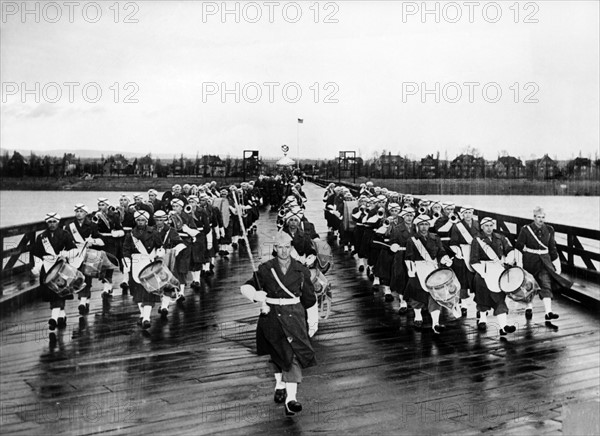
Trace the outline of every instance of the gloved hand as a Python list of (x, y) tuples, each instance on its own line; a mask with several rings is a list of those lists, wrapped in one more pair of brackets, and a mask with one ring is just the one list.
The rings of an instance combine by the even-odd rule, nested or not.
[(267, 297), (267, 293), (265, 291), (259, 290), (260, 291), (256, 291), (254, 298), (255, 301), (260, 303), (265, 302)]
[(111, 236), (116, 238), (125, 236), (125, 232), (122, 230), (112, 230), (111, 232)]
[(445, 266), (450, 267), (452, 264), (452, 259), (447, 255), (444, 255), (440, 261), (441, 264)]
[(555, 269), (556, 273), (560, 275), (562, 272), (562, 266), (560, 260), (561, 259), (557, 257), (552, 263)]
[(156, 250), (156, 256), (160, 258), (162, 258), (164, 257), (166, 253), (165, 249), (161, 247)]

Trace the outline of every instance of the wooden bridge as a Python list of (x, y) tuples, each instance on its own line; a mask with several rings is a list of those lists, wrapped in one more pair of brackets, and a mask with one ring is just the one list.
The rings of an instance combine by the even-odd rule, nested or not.
[[(355, 259), (345, 255), (334, 245), (336, 266), (328, 275), (335, 288), (332, 316), (321, 322), (314, 340), (319, 365), (307, 370), (298, 394), (305, 410), (293, 419), (284, 417), (282, 405), (273, 404), (273, 381), (264, 358), (255, 355), (254, 337), (258, 308), (240, 296), (239, 286), (252, 272), (243, 250), (217, 262), (216, 275), (196, 293), (188, 289), (185, 303), (172, 308), (164, 323), (153, 313), (153, 327), (145, 333), (136, 324), (138, 309), (129, 296), (115, 295), (110, 303), (101, 303), (101, 286), (94, 282), (90, 315), (78, 317), (76, 302), (67, 302), (68, 327), (60, 332), (56, 346), (50, 346), (47, 335), (48, 303), (22, 301), (3, 315), (0, 328), (0, 434), (241, 434), (575, 434), (598, 434), (600, 350), (598, 312), (568, 298), (559, 298), (555, 303), (558, 331), (545, 328), (541, 302), (535, 299), (533, 321), (525, 322), (524, 307), (511, 302), (509, 318), (517, 327), (517, 333), (501, 339), (492, 322), (484, 334), (476, 330), (474, 306), (469, 307), (469, 316), (439, 336), (413, 330), (411, 317), (397, 315), (398, 302), (384, 303), (364, 274), (358, 273)], [(259, 232), (249, 238), (255, 256), (266, 260), (270, 255), (270, 242), (275, 230), (275, 213), (263, 212), (258, 224)], [(322, 189), (309, 183), (307, 215), (324, 238), (326, 228), (322, 212)], [(15, 279), (2, 298), (14, 300), (14, 294), (27, 291), (27, 285)], [(26, 251), (27, 241), (19, 247), (4, 258)], [(593, 296), (598, 294), (598, 284), (586, 283)]]

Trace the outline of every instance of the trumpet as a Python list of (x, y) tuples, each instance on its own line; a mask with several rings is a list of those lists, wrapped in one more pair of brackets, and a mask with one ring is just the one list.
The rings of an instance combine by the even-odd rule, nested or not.
[(97, 212), (95, 212), (91, 218), (91, 220), (94, 224), (98, 224), (99, 220), (100, 220), (98, 216), (99, 211)]
[(108, 208), (109, 211), (113, 213), (115, 213), (117, 210), (118, 209), (114, 206), (112, 205), (111, 204)]
[(426, 214), (427, 210), (425, 207), (422, 206), (418, 208), (419, 215), (420, 214)]
[(287, 210), (283, 208), (279, 210), (278, 214), (278, 218), (284, 218), (287, 213)]
[(433, 218), (436, 219), (440, 218), (441, 214), (439, 212), (435, 212), (433, 215)]
[(360, 206), (359, 208), (360, 212), (363, 212), (363, 214), (366, 210), (367, 209), (366, 206), (362, 205), (364, 206)]
[(451, 213), (449, 216), (449, 220), (454, 223), (460, 221), (460, 217), (454, 213)]
[(396, 219), (392, 217), (388, 218), (387, 218), (383, 221), (383, 225), (386, 226), (388, 226), (392, 224), (392, 223), (394, 224), (396, 223)]
[(379, 217), (383, 217), (385, 213), (384, 209), (383, 208), (379, 208), (379, 209), (377, 213), (377, 214)]
[(193, 210), (192, 206), (188, 204), (184, 208), (184, 212), (188, 214), (190, 214), (194, 211)]

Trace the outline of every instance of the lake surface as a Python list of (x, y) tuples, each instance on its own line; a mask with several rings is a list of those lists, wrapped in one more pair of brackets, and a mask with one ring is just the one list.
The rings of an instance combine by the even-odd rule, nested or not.
[[(535, 206), (542, 206), (546, 211), (547, 221), (550, 222), (600, 230), (600, 197), (512, 196), (432, 196), (426, 198), (434, 200), (452, 200), (459, 204), (469, 204), (478, 209), (526, 218), (532, 218), (532, 211)], [(92, 210), (97, 210), (97, 197), (106, 197), (114, 204), (118, 204), (119, 192), (67, 191), (0, 191), (0, 227), (38, 221), (42, 220), (47, 212), (57, 212), (63, 216), (69, 216), (74, 214), (73, 207), (75, 203), (84, 203)], [(125, 192), (128, 196), (133, 197), (134, 192)], [(163, 195), (161, 191), (159, 198)]]

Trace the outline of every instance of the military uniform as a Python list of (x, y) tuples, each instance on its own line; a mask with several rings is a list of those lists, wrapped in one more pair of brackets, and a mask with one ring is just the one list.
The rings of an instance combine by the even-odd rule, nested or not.
[[(470, 261), (471, 265), (476, 265), (487, 262), (493, 262), (495, 259), (482, 247), (482, 243), (491, 248), (497, 257), (495, 258), (500, 260), (510, 252), (513, 248), (507, 238), (500, 234), (496, 233), (492, 233), (491, 237), (482, 236), (473, 240), (471, 247)], [(494, 309), (494, 315), (508, 313), (508, 309), (505, 302), (506, 294), (503, 292), (492, 292), (481, 275), (477, 273), (474, 277), (473, 285), (475, 293), (475, 302), (477, 305), (477, 310), (481, 312)]]
[[(151, 254), (153, 250), (156, 250), (162, 247), (162, 241), (158, 232), (153, 227), (147, 226), (143, 229), (137, 226), (133, 228), (132, 232), (126, 235), (123, 248), (123, 255), (125, 259), (129, 259), (130, 270), (129, 275), (129, 284), (133, 298), (136, 303), (141, 303), (144, 305), (154, 306), (155, 302), (159, 301), (159, 297), (146, 291), (146, 289), (134, 278), (134, 274), (137, 275), (134, 269), (136, 263), (132, 263), (132, 255), (137, 254)], [(133, 237), (142, 243), (147, 253), (141, 252), (136, 246)], [(141, 269), (139, 264), (137, 268)]]
[[(421, 242), (432, 260), (440, 261), (446, 254), (441, 241), (438, 236), (428, 232), (425, 237), (417, 233), (408, 240), (405, 258), (406, 261), (421, 261), (425, 260), (418, 250), (413, 239), (414, 238)], [(409, 277), (405, 293), (405, 297), (411, 300), (412, 307), (423, 307), (428, 306), (430, 311), (437, 309), (439, 311), (439, 305), (431, 298), (429, 293), (423, 288), (417, 274), (413, 277)]]
[(570, 288), (572, 283), (558, 274), (553, 264), (558, 258), (558, 254), (554, 234), (554, 230), (551, 226), (544, 224), (540, 227), (532, 223), (523, 227), (520, 232), (515, 245), (518, 250), (522, 251), (523, 255), (523, 268), (535, 277), (541, 289), (539, 293), (540, 298), (553, 298), (553, 289), (560, 289), (561, 287)]
[[(42, 260), (46, 256), (57, 256), (63, 251), (68, 251), (76, 248), (76, 245), (70, 233), (59, 228), (53, 232), (46, 230), (37, 236), (36, 240), (32, 248), (32, 255)], [(48, 272), (44, 264), (40, 270), (40, 283), (41, 293), (43, 301), (50, 302), (50, 307), (64, 309), (65, 305), (65, 300), (69, 299), (73, 299), (73, 295), (69, 295), (64, 299), (46, 286), (45, 282)], [(54, 253), (50, 252), (44, 244), (44, 240), (50, 243)]]

